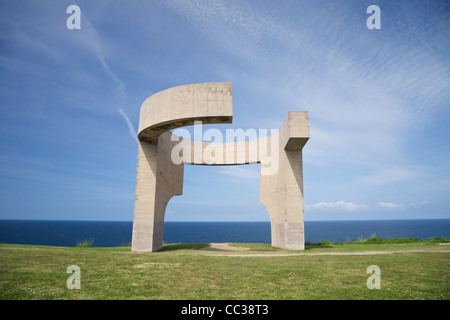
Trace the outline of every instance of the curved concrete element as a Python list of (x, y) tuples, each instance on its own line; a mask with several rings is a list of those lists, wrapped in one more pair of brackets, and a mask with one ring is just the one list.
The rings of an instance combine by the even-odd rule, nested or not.
[(201, 121), (205, 124), (224, 123), (232, 123), (232, 86), (230, 82), (219, 82), (217, 83), (204, 83), (184, 85), (164, 90), (153, 95), (144, 101), (141, 107), (138, 135), (139, 140), (155, 142), (162, 133), (175, 128), (184, 126), (193, 125), (195, 121)]
[(180, 86), (162, 91), (145, 100), (141, 108), (138, 138), (139, 143), (132, 242), (132, 251), (138, 252), (155, 251), (162, 248), (164, 219), (167, 202), (174, 196), (182, 195), (184, 164), (211, 165), (233, 165), (253, 163), (261, 163), (260, 188), (260, 200), (268, 210), (271, 222), (272, 245), (281, 248), (297, 250), (304, 250), (304, 242), (302, 149), (309, 138), (309, 128), (308, 113), (303, 111), (289, 112), (280, 130), (270, 136), (249, 141), (221, 143), (196, 141), (181, 139), (168, 130), (192, 124), (196, 121), (207, 123), (229, 123), (232, 119), (232, 94), (231, 83), (203, 83)]

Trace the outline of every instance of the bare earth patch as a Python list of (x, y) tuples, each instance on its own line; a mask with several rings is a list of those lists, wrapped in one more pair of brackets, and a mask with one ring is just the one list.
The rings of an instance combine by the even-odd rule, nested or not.
[(249, 248), (241, 247), (229, 246), (229, 244), (227, 243), (210, 243), (210, 246), (208, 247), (203, 248), (200, 250), (211, 251), (246, 251), (250, 250)]

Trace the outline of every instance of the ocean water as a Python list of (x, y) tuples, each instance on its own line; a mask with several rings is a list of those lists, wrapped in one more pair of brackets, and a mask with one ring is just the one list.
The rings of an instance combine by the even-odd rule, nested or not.
[[(60, 246), (74, 246), (83, 239), (93, 240), (93, 247), (103, 247), (118, 246), (131, 242), (132, 228), (132, 222), (104, 221), (63, 221), (41, 220), (0, 220), (0, 243), (28, 244)], [(429, 220), (384, 220), (362, 221), (305, 221), (305, 240), (314, 243), (324, 240), (345, 242), (347, 239), (356, 240), (361, 236), (366, 238), (375, 233), (379, 238), (396, 238), (411, 237), (425, 239), (437, 236), (450, 237), (450, 218)], [(232, 242), (271, 243), (270, 230), (270, 222), (165, 222), (164, 235), (164, 243), (189, 243)]]

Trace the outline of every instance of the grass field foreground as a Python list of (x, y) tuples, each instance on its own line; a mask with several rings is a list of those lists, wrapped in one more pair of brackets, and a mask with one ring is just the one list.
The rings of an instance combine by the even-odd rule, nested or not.
[[(390, 243), (380, 244), (310, 245), (303, 251), (290, 251), (277, 249), (265, 244), (230, 244), (250, 249), (246, 251), (221, 252), (201, 250), (209, 244), (166, 244), (161, 251), (150, 253), (131, 253), (129, 247), (106, 248), (84, 247), (79, 248), (0, 244), (0, 299), (174, 299), (211, 300), (240, 299), (244, 300), (285, 299), (293, 300), (314, 299), (430, 299), (446, 300), (450, 299), (450, 246), (431, 243), (416, 243)], [(67, 289), (67, 279), (72, 275), (66, 271), (71, 264), (80, 268), (80, 289)], [(371, 274), (366, 271), (371, 264), (380, 268), (380, 289), (368, 289), (367, 281)]]

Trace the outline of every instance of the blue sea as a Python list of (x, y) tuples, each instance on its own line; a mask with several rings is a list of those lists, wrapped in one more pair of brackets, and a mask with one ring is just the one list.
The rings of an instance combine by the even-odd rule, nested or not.
[[(67, 246), (72, 247), (84, 239), (93, 240), (93, 247), (102, 247), (119, 246), (131, 242), (132, 230), (132, 222), (104, 221), (62, 221), (40, 220), (0, 220), (0, 243), (26, 244), (60, 246)], [(411, 237), (425, 239), (437, 236), (450, 237), (450, 218), (429, 220), (384, 220), (362, 221), (305, 221), (305, 241), (315, 243), (324, 240), (344, 242), (348, 239), (356, 240), (360, 237), (368, 238), (374, 233), (381, 238), (398, 238)], [(271, 240), (270, 229), (270, 222), (165, 222), (164, 243), (196, 243), (229, 242), (265, 243), (270, 244)]]

